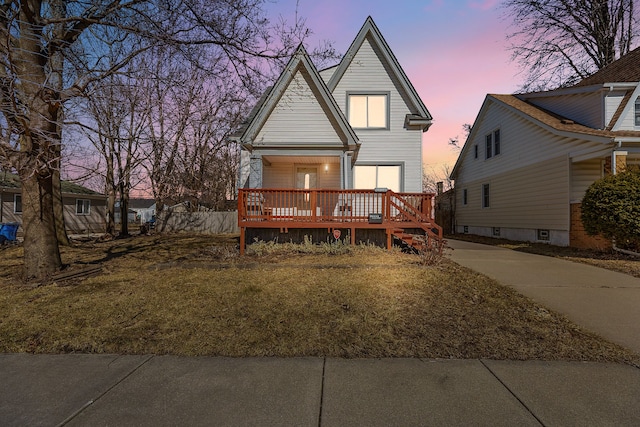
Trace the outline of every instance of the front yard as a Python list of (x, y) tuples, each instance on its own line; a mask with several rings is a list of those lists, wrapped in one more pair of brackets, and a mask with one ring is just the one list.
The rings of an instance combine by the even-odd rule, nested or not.
[(62, 250), (71, 272), (95, 265), (103, 269), (92, 277), (63, 280), (36, 288), (24, 286), (19, 282), (21, 247), (0, 250), (0, 352), (26, 352), (47, 353), (70, 352), (236, 356), (285, 356), (466, 358), (612, 361), (638, 363), (638, 356), (600, 338), (489, 279), (446, 260), (433, 267), (422, 266), (417, 256), (368, 247), (320, 247), (285, 245), (277, 248), (263, 244), (254, 248), (261, 253), (238, 258), (237, 239), (226, 236), (156, 235), (99, 243), (87, 241)]

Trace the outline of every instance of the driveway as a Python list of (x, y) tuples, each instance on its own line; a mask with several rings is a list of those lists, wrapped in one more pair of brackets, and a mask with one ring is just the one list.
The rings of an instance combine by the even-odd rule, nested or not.
[(640, 353), (640, 279), (627, 275), (587, 265), (550, 257), (525, 253), (493, 246), (454, 240), (448, 240), (449, 246), (453, 249), (447, 251), (447, 256), (455, 262), (492, 278), (505, 285), (511, 286), (522, 294), (554, 310), (563, 314), (576, 323), (614, 342)]

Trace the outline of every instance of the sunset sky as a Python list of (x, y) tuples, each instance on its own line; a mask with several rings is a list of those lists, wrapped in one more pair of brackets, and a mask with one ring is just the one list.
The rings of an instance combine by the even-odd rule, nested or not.
[(341, 55), (345, 52), (368, 16), (372, 17), (430, 112), (434, 118), (434, 125), (423, 135), (425, 170), (440, 171), (445, 164), (453, 165), (458, 153), (448, 145), (449, 138), (459, 135), (464, 143), (463, 123), (472, 124), (487, 93), (512, 93), (517, 91), (522, 79), (516, 63), (511, 62), (506, 37), (508, 22), (502, 18), (504, 10), (500, 9), (498, 0), (286, 0), (277, 0), (277, 3), (266, 3), (271, 16), (292, 20), (298, 3), (298, 14), (306, 19), (306, 26), (314, 32), (306, 47), (312, 49), (322, 40), (330, 40)]

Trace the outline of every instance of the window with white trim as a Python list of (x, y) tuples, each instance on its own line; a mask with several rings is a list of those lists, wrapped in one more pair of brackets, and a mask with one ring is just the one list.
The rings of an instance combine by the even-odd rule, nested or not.
[(90, 213), (91, 201), (87, 199), (77, 199), (76, 202), (76, 214), (79, 215), (89, 215)]
[(489, 208), (490, 206), (490, 185), (488, 184), (483, 184), (482, 187), (482, 208)]
[(638, 97), (635, 102), (635, 126), (640, 127), (640, 97)]
[(495, 129), (492, 133), (485, 135), (485, 160), (498, 155), (501, 153), (501, 140), (500, 129)]
[(388, 94), (348, 94), (348, 119), (350, 124), (353, 128), (388, 129)]
[(356, 165), (354, 168), (354, 189), (361, 189), (387, 188), (395, 192), (402, 192), (402, 169), (401, 165)]
[(22, 213), (22, 199), (20, 194), (15, 194), (14, 197), (14, 202), (13, 213), (20, 214)]

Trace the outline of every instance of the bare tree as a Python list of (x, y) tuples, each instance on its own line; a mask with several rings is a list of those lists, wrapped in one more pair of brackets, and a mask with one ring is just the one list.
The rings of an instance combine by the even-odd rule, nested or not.
[[(62, 267), (55, 221), (62, 216), (54, 211), (59, 175), (64, 105), (71, 99), (83, 94), (89, 85), (116, 73), (132, 61), (138, 54), (158, 45), (174, 45), (185, 57), (195, 62), (202, 58), (215, 58), (216, 70), (231, 69), (247, 87), (261, 86), (266, 78), (261, 58), (283, 58), (292, 50), (291, 41), (305, 39), (305, 29), (299, 26), (275, 28), (265, 19), (262, 0), (132, 0), (124, 1), (90, 0), (4, 0), (0, 5), (0, 135), (0, 157), (19, 173), (22, 185), (25, 278), (45, 278)], [(118, 53), (116, 60), (104, 55), (109, 49)], [(273, 37), (277, 32), (284, 37)]]
[(514, 60), (518, 61), (527, 78), (521, 88), (525, 91), (550, 89), (569, 86), (601, 69), (630, 51), (638, 34), (638, 15), (633, 0), (505, 0), (502, 5), (506, 10), (506, 18), (511, 20), (512, 32), (508, 35)]

